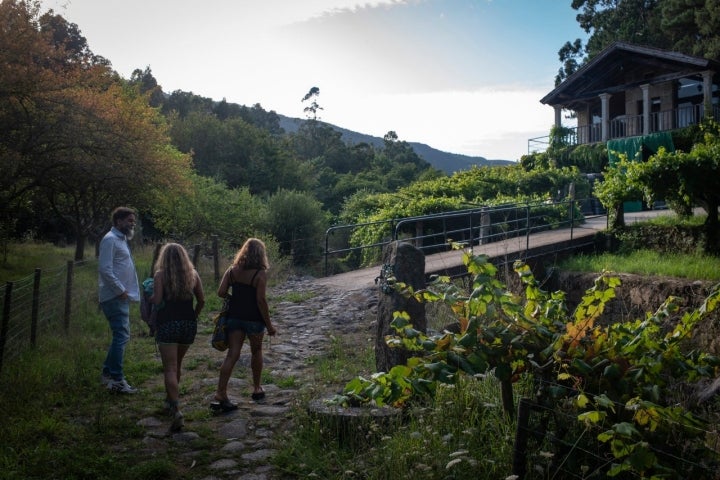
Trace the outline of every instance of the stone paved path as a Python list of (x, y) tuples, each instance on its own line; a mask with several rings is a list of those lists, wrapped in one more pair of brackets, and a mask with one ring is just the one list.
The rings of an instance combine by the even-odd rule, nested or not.
[[(268, 480), (284, 478), (281, 472), (275, 471), (268, 461), (282, 432), (292, 421), (292, 408), (311, 373), (312, 366), (308, 360), (323, 354), (331, 345), (331, 336), (348, 336), (370, 342), (374, 340), (373, 324), (376, 318), (378, 295), (375, 287), (339, 288), (323, 284), (308, 277), (293, 277), (268, 292), (272, 317), (279, 334), (264, 344), (264, 369), (274, 380), (293, 378), (292, 386), (282, 388), (274, 384), (263, 384), (267, 399), (258, 404), (250, 399), (249, 348), (246, 343), (230, 383), (229, 392), (231, 399), (239, 405), (238, 411), (212, 415), (209, 408), (217, 380), (217, 370), (225, 354), (209, 347), (209, 333), (199, 333), (185, 360), (181, 385), (181, 407), (187, 420), (183, 432), (173, 434), (168, 431), (169, 419), (155, 410), (138, 422), (145, 430), (144, 444), (149, 451), (177, 456), (178, 468), (185, 470), (190, 478), (203, 479)], [(162, 386), (159, 379), (154, 388), (161, 399)], [(326, 386), (335, 389), (322, 394), (337, 393), (337, 386)], [(319, 394), (324, 386), (316, 386)]]

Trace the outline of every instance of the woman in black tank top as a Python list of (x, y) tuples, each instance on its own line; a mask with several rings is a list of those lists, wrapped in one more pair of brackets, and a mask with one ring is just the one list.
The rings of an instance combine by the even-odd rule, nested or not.
[(156, 339), (162, 360), (166, 393), (165, 407), (173, 417), (171, 429), (177, 431), (183, 427), (184, 420), (179, 408), (179, 384), (183, 358), (194, 341), (197, 330), (197, 319), (205, 303), (202, 282), (184, 247), (176, 243), (167, 243), (160, 251), (153, 279), (153, 294), (149, 300), (158, 307)]
[(263, 366), (262, 345), (265, 329), (271, 337), (276, 334), (276, 329), (271, 323), (266, 295), (267, 276), (266, 272), (269, 267), (265, 244), (257, 238), (249, 238), (238, 252), (230, 268), (225, 272), (217, 292), (221, 298), (230, 297), (229, 307), (227, 316), (229, 347), (225, 358), (221, 366), (217, 390), (213, 407), (226, 411), (237, 409), (237, 405), (231, 402), (227, 393), (227, 386), (234, 367), (239, 358), (242, 347), (246, 338), (249, 340), (251, 352), (251, 366), (253, 385), (252, 400), (262, 400), (265, 395), (261, 385), (261, 375)]

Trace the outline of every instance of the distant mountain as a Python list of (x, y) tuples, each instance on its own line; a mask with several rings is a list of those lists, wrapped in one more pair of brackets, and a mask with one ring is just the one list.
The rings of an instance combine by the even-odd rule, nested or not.
[[(419, 156), (436, 168), (450, 175), (458, 171), (468, 170), (473, 166), (502, 166), (511, 165), (517, 163), (509, 160), (489, 160), (483, 157), (476, 157), (440, 151), (422, 143), (408, 142)], [(343, 141), (350, 144), (366, 143), (378, 147), (384, 146), (383, 138), (360, 133), (345, 129), (325, 122), (320, 122), (331, 127), (342, 134)], [(308, 120), (288, 117), (278, 114), (280, 121), (280, 127), (289, 133), (295, 133), (303, 122)]]

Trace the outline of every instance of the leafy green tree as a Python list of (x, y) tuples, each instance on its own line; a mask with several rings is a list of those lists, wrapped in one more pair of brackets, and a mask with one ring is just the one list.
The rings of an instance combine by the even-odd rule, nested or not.
[(662, 16), (660, 6), (663, 0), (573, 0), (571, 5), (573, 9), (578, 10), (577, 20), (581, 28), (587, 33), (591, 34), (588, 40), (586, 48), (589, 58), (593, 57), (613, 42), (618, 41), (655, 46), (661, 48), (668, 48), (670, 45), (660, 26)]
[(565, 43), (558, 53), (559, 59), (562, 65), (555, 79), (555, 86), (559, 85), (563, 81), (578, 70), (584, 60), (585, 52), (581, 39), (577, 39), (572, 42), (569, 41)]
[(304, 106), (304, 111), (308, 118), (314, 121), (318, 119), (318, 111), (324, 109), (318, 104), (317, 100), (321, 90), (317, 87), (312, 87), (304, 97), (303, 96), (302, 102), (310, 102), (305, 108)]
[[(68, 22), (61, 16), (55, 14), (53, 10), (49, 10), (40, 17), (39, 24), (39, 30), (54, 47), (63, 53), (56, 59), (62, 59), (66, 66), (73, 65), (102, 65), (109, 66), (110, 62), (101, 56), (94, 54), (90, 49), (86, 39), (82, 34), (77, 24)], [(27, 2), (26, 4), (29, 11), (40, 5), (35, 2)]]
[(181, 194), (166, 195), (161, 197), (153, 206), (150, 213), (154, 226), (166, 237), (183, 243), (209, 241), (213, 235), (228, 243), (240, 244), (249, 236), (260, 236), (267, 221), (267, 206), (257, 197), (252, 195), (247, 187), (230, 189), (225, 184), (197, 174), (191, 175), (192, 187)]
[(107, 225), (107, 213), (118, 204), (131, 204), (144, 212), (162, 196), (183, 191), (187, 187), (190, 170), (190, 158), (170, 146), (163, 118), (147, 104), (147, 99), (132, 88), (115, 84), (102, 91), (85, 92), (73, 100), (76, 107), (75, 113), (83, 115), (73, 119), (72, 127), (77, 135), (84, 135), (86, 142), (93, 141), (92, 147), (78, 146), (53, 154), (58, 164), (52, 175), (40, 178), (38, 184), (56, 215), (66, 221), (72, 228), (76, 241), (76, 259), (82, 259), (85, 237), (96, 238)]
[(42, 198), (55, 217), (64, 221), (76, 240), (75, 259), (83, 259), (86, 238), (97, 236), (106, 225), (108, 212), (119, 204), (130, 204), (142, 209), (152, 203), (157, 193), (183, 188), (190, 164), (188, 157), (181, 155), (169, 145), (164, 122), (156, 110), (149, 107), (145, 96), (139, 95), (138, 90), (119, 80), (105, 60), (92, 54), (78, 28), (50, 12), (40, 17), (38, 3), (8, 1), (0, 4), (0, 114), (0, 160), (4, 174), (2, 180), (2, 209), (11, 211), (32, 199)]
[(607, 210), (610, 218), (610, 224), (612, 228), (616, 228), (624, 226), (624, 202), (628, 201), (632, 201), (642, 198), (643, 193), (640, 185), (629, 182), (628, 173), (634, 162), (628, 162), (626, 154), (621, 154), (619, 162), (605, 169), (603, 173), (603, 180), (598, 182), (594, 185), (593, 193)]
[(664, 148), (644, 162), (629, 164), (627, 172), (627, 183), (642, 191), (648, 203), (652, 204), (655, 200), (665, 200), (679, 215), (690, 216), (694, 207), (699, 205), (707, 214), (705, 225), (707, 239), (704, 250), (709, 253), (719, 253), (718, 239), (720, 227), (718, 220), (718, 209), (720, 205), (720, 179), (717, 173), (720, 169), (720, 125), (711, 120), (700, 125), (705, 132), (704, 141), (695, 144), (689, 152), (678, 151), (667, 152)]
[(292, 257), (294, 263), (300, 265), (310, 265), (318, 260), (322, 249), (324, 233), (329, 223), (327, 216), (323, 211), (320, 203), (308, 193), (289, 190), (279, 190), (268, 199), (268, 223), (265, 229), (272, 233), (279, 243), (281, 253)]
[(581, 28), (590, 35), (584, 48), (579, 38), (572, 42), (566, 42), (559, 52), (559, 58), (562, 65), (556, 78), (556, 85), (573, 73), (586, 61), (592, 58), (615, 41), (620, 41), (677, 51), (687, 54), (716, 60), (720, 60), (720, 4), (715, 0), (572, 0), (571, 7), (579, 12), (576, 18)]
[(165, 116), (177, 116), (184, 118), (192, 113), (202, 113), (206, 114), (213, 113), (214, 103), (212, 99), (196, 95), (191, 92), (187, 92), (180, 90), (176, 90), (171, 93), (163, 103), (161, 110)]
[(299, 161), (286, 150), (281, 140), (269, 134), (267, 130), (259, 128), (238, 117), (232, 117), (222, 120), (210, 112), (194, 111), (181, 118), (177, 116), (172, 119), (171, 134), (173, 143), (183, 152), (193, 154), (194, 166), (198, 173), (226, 183), (230, 188), (248, 187), (253, 194), (269, 194), (279, 188), (295, 188), (299, 190), (307, 190), (312, 188), (314, 179), (309, 166)]
[(662, 19), (660, 29), (667, 38), (671, 48), (688, 54), (716, 60), (720, 59), (720, 4), (714, 0), (662, 0), (661, 5)]
[(148, 102), (151, 107), (160, 107), (164, 101), (164, 94), (161, 87), (153, 75), (149, 66), (144, 69), (146, 70), (135, 69), (132, 73), (129, 82), (132, 85), (136, 86), (140, 92), (148, 97)]

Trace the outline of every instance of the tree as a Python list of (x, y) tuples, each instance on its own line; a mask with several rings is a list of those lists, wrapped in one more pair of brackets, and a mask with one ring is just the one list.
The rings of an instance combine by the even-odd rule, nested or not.
[(655, 47), (720, 61), (720, 4), (715, 0), (573, 0), (571, 5), (573, 9), (578, 10), (577, 21), (583, 30), (590, 35), (583, 51), (582, 42), (578, 39), (573, 42), (566, 42), (559, 52), (559, 58), (562, 66), (556, 78), (556, 85), (573, 73), (585, 62), (591, 59), (615, 41), (621, 41)]
[(43, 198), (56, 216), (66, 222), (76, 241), (75, 259), (83, 259), (86, 238), (98, 235), (107, 225), (107, 213), (120, 203), (146, 208), (159, 192), (183, 189), (190, 164), (189, 157), (181, 155), (170, 146), (163, 120), (137, 89), (120, 80), (105, 61), (91, 53), (77, 27), (50, 13), (39, 19), (39, 3), (7, 1), (0, 4), (0, 112), (0, 160), (4, 174), (1, 180), (2, 210), (12, 211), (34, 198)]
[(559, 59), (562, 65), (558, 72), (555, 81), (556, 86), (577, 71), (583, 61), (585, 52), (582, 43), (581, 39), (577, 39), (573, 42), (566, 42), (565, 44), (558, 53)]
[(577, 16), (577, 21), (586, 33), (591, 34), (588, 40), (586, 48), (588, 56), (592, 58), (615, 41), (623, 41), (631, 43), (655, 46), (659, 48), (669, 48), (670, 44), (660, 28), (661, 18), (660, 0), (573, 0), (572, 8), (581, 12)]
[(153, 107), (160, 107), (164, 100), (164, 94), (161, 87), (153, 75), (149, 66), (144, 69), (146, 70), (135, 69), (132, 73), (129, 83), (136, 86), (142, 94), (147, 95), (149, 104)]
[(632, 201), (642, 198), (642, 189), (638, 186), (628, 182), (628, 176), (627, 172), (633, 162), (628, 161), (626, 154), (621, 154), (619, 162), (614, 165), (609, 166), (603, 173), (604, 177), (602, 181), (595, 183), (593, 193), (607, 210), (611, 227), (616, 228), (624, 226), (624, 202), (628, 201)]
[(279, 190), (268, 199), (268, 224), (266, 229), (271, 232), (279, 243), (280, 252), (286, 255), (291, 255), (294, 264), (305, 265), (311, 264), (318, 260), (321, 250), (322, 240), (328, 221), (320, 203), (309, 194), (290, 190)]
[(630, 164), (627, 174), (628, 178), (627, 182), (643, 192), (649, 205), (656, 199), (664, 200), (677, 212), (682, 215), (692, 215), (692, 207), (699, 206), (708, 214), (705, 223), (707, 240), (705, 249), (709, 253), (717, 253), (719, 248), (717, 243), (719, 226), (718, 211), (720, 204), (720, 178), (717, 174), (720, 169), (720, 125), (711, 120), (701, 125), (705, 133), (703, 141), (694, 145), (690, 152), (677, 151), (668, 153), (664, 148), (644, 162)]
[(72, 229), (76, 240), (76, 259), (83, 259), (85, 238), (98, 238), (102, 229), (107, 227), (107, 213), (119, 204), (130, 204), (145, 212), (160, 198), (171, 193), (179, 194), (189, 187), (190, 157), (182, 154), (170, 145), (162, 117), (147, 104), (147, 99), (133, 88), (114, 83), (104, 91), (82, 92), (74, 101), (79, 114), (72, 124), (76, 136), (84, 136), (92, 146), (80, 145), (52, 155), (62, 164), (53, 175), (38, 179), (38, 183), (56, 215), (64, 219)]
[(260, 236), (267, 217), (267, 208), (258, 197), (253, 197), (247, 187), (231, 189), (222, 183), (201, 175), (191, 174), (192, 187), (180, 195), (167, 195), (162, 197), (152, 206), (151, 215), (155, 227), (177, 241), (182, 242), (209, 240), (214, 234), (222, 240), (239, 244), (247, 237)]
[(312, 121), (318, 120), (318, 111), (324, 109), (317, 104), (317, 99), (320, 93), (319, 87), (312, 87), (304, 97), (303, 96), (302, 102), (310, 101), (310, 104), (303, 109), (309, 119), (314, 120)]
[(720, 4), (715, 0), (663, 0), (661, 4), (662, 16), (661, 29), (674, 49), (688, 54), (716, 60), (720, 59)]
[(231, 117), (221, 120), (214, 113), (199, 111), (191, 111), (185, 117), (173, 116), (171, 120), (171, 135), (173, 144), (181, 151), (193, 155), (195, 169), (199, 174), (210, 177), (227, 184), (229, 188), (248, 187), (253, 194), (269, 194), (280, 188), (294, 188), (300, 190), (310, 190), (314, 185), (310, 168), (290, 153), (281, 139), (272, 135), (266, 130), (251, 124), (239, 117)]

